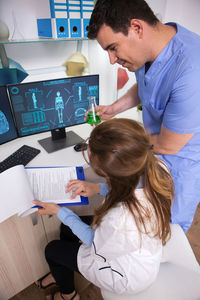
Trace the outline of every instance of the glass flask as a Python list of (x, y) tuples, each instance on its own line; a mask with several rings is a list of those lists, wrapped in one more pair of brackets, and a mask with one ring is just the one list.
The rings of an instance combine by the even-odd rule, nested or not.
[(100, 116), (97, 115), (97, 111), (95, 109), (96, 105), (96, 101), (95, 96), (90, 96), (89, 99), (89, 103), (87, 116), (86, 121), (87, 123), (93, 125), (97, 124), (101, 122), (101, 120)]

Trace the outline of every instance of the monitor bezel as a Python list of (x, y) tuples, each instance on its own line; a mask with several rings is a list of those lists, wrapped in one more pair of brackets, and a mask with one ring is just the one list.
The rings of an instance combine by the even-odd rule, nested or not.
[[(84, 121), (81, 123), (55, 128), (51, 130), (46, 130), (38, 132), (32, 133), (25, 135), (21, 135), (19, 131), (18, 126), (16, 119), (15, 112), (13, 106), (13, 105), (10, 94), (10, 89), (14, 86), (29, 85), (27, 84), (36, 83), (47, 82), (54, 81), (70, 79), (80, 78), (87, 77), (91, 77), (96, 76), (98, 79), (98, 87), (99, 87), (99, 78), (99, 74), (89, 74), (87, 75), (78, 76), (66, 77), (58, 78), (54, 79), (42, 80), (26, 82), (22, 83), (12, 84), (8, 84), (7, 87), (7, 94), (8, 94), (11, 107), (12, 111), (13, 118), (15, 123), (15, 127), (17, 132), (17, 137), (21, 138), (39, 134), (49, 132), (52, 136), (52, 130), (67, 128), (68, 128), (81, 125), (86, 123), (86, 121)], [(99, 88), (98, 89), (98, 106), (99, 104), (99, 92), (100, 88)], [(67, 132), (66, 133), (67, 135)]]

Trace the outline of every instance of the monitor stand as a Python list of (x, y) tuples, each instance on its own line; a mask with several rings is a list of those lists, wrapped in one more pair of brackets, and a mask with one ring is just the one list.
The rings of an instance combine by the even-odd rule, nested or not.
[(72, 146), (78, 143), (80, 143), (84, 141), (81, 137), (72, 131), (67, 132), (66, 134), (65, 129), (66, 128), (59, 128), (61, 129), (56, 129), (51, 131), (51, 137), (46, 138), (41, 140), (38, 140), (39, 144), (49, 153), (60, 150), (64, 148)]

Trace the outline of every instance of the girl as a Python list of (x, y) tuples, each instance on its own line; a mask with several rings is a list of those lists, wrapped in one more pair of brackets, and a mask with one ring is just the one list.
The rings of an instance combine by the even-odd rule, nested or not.
[[(111, 119), (95, 127), (90, 136), (88, 144), (88, 155), (91, 166), (97, 174), (105, 178), (109, 188), (103, 204), (95, 210), (92, 226), (83, 223), (79, 217), (67, 208), (60, 208), (58, 205), (36, 201), (34, 203), (43, 207), (38, 210), (39, 214), (57, 214), (58, 218), (66, 225), (70, 227), (72, 231), (78, 238), (73, 239), (53, 241), (48, 244), (46, 250), (46, 258), (50, 268), (52, 276), (49, 280), (55, 281), (60, 288), (60, 293), (54, 294), (54, 299), (69, 299), (80, 300), (79, 295), (74, 291), (73, 271), (79, 272), (97, 286), (119, 294), (137, 293), (150, 286), (156, 278), (158, 272), (162, 254), (162, 247), (170, 236), (171, 205), (173, 197), (173, 185), (171, 177), (165, 165), (155, 156), (148, 136), (142, 126), (133, 120), (125, 119)], [(75, 180), (69, 183), (70, 189), (76, 188), (80, 194), (89, 195), (98, 191), (98, 185)], [(140, 179), (143, 184), (143, 189), (136, 189)]]

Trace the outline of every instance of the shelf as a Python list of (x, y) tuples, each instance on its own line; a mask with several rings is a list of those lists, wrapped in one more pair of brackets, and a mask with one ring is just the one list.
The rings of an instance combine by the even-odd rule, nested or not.
[(12, 40), (0, 41), (0, 44), (18, 44), (29, 43), (33, 43), (50, 42), (64, 42), (75, 41), (79, 41), (88, 40), (87, 36), (82, 38), (64, 38), (54, 39), (48, 38), (34, 39), (16, 40)]

